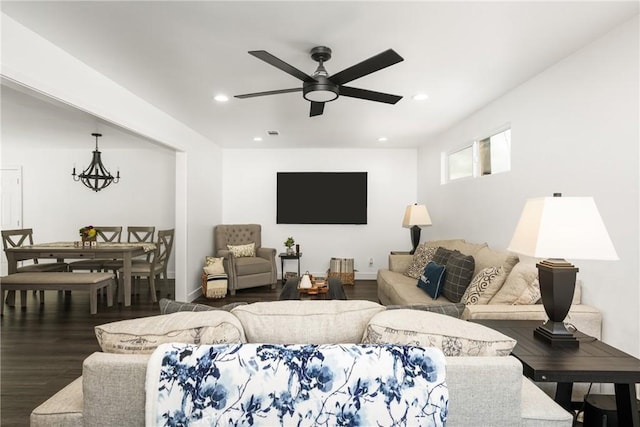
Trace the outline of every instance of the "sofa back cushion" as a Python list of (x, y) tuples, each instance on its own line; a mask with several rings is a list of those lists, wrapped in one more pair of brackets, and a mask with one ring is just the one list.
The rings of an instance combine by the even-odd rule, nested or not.
[(474, 276), (486, 268), (493, 267), (504, 267), (505, 277), (508, 276), (513, 267), (517, 264), (519, 260), (518, 256), (507, 251), (502, 251), (494, 250), (488, 247), (483, 247), (474, 254), (475, 265)]
[(240, 343), (245, 342), (245, 335), (241, 324), (236, 317), (226, 311), (220, 310), (208, 311), (189, 312), (185, 311), (162, 315), (119, 321), (101, 325), (95, 327), (95, 331), (98, 342), (103, 352), (129, 354), (148, 354), (153, 352), (155, 348), (161, 344), (174, 342), (200, 344)]
[(317, 344), (350, 343), (359, 343), (370, 319), (376, 314), (385, 310), (384, 306), (370, 301), (353, 300), (349, 301), (339, 300), (322, 300), (302, 301), (289, 300), (283, 301), (261, 302), (239, 306), (230, 312), (238, 318), (244, 329), (248, 343), (268, 343), (287, 344), (294, 343)]
[(399, 309), (386, 311), (376, 315), (370, 320), (362, 340), (363, 343), (384, 344), (401, 344), (440, 348), (446, 356), (508, 356), (517, 342), (513, 339), (499, 332), (482, 325), (431, 312), (413, 310)]

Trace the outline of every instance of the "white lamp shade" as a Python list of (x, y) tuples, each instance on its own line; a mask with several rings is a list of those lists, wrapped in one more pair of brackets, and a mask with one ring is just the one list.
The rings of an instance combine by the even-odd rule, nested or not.
[(538, 258), (590, 259), (595, 260), (617, 260), (618, 256), (592, 197), (546, 197), (527, 200), (508, 249), (513, 252)]
[(402, 224), (403, 228), (410, 228), (414, 226), (427, 226), (432, 224), (429, 214), (425, 205), (413, 204), (415, 205), (408, 205), (405, 212)]

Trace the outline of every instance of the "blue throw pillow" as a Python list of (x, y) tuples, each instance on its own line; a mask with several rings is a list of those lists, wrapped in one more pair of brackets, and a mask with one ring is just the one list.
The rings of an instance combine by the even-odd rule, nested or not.
[(426, 266), (418, 281), (417, 286), (422, 289), (434, 299), (437, 299), (440, 295), (442, 291), (442, 285), (444, 281), (445, 266), (436, 263), (431, 260)]

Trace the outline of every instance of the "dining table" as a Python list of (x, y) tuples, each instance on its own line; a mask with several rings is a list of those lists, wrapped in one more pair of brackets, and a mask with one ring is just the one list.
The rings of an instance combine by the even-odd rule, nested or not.
[(83, 245), (83, 242), (52, 242), (8, 248), (4, 249), (8, 262), (8, 274), (17, 273), (18, 262), (31, 259), (54, 259), (58, 260), (75, 259), (119, 259), (123, 261), (123, 292), (118, 292), (120, 302), (127, 306), (131, 306), (131, 273), (132, 259), (155, 250), (155, 243), (129, 243), (95, 242), (91, 245)]

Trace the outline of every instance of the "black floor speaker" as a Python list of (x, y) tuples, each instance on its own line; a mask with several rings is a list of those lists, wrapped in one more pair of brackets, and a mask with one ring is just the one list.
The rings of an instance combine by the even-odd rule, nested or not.
[(585, 398), (585, 402), (583, 423), (583, 427), (626, 427), (618, 424), (616, 403), (614, 395), (608, 395), (590, 394)]

